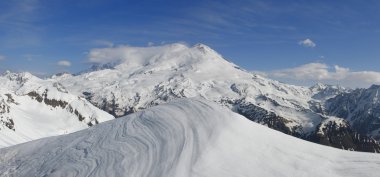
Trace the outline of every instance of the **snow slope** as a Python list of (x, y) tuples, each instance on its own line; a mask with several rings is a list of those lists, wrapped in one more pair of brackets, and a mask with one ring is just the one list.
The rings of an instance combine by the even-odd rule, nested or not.
[(85, 99), (69, 93), (61, 84), (40, 79), (28, 73), (12, 73), (8, 72), (0, 77), (0, 148), (44, 137), (65, 134), (80, 130), (104, 121), (113, 119), (113, 116), (95, 107)]
[(289, 176), (293, 177), (302, 176), (326, 176), (330, 177), (339, 176), (367, 176), (377, 176), (380, 169), (380, 159), (378, 154), (363, 153), (344, 151), (308, 142), (286, 135), (250, 121), (239, 115), (210, 102), (199, 99), (182, 99), (168, 104), (157, 106), (125, 117), (100, 124), (85, 130), (66, 135), (42, 139), (11, 147), (0, 149), (0, 173), (2, 177), (11, 176), (25, 177), (36, 176), (87, 176), (98, 177), (110, 176), (131, 176), (135, 177), (152, 176), (160, 177), (179, 176), (183, 177), (190, 176), (213, 176), (224, 177), (263, 176), (272, 177)]

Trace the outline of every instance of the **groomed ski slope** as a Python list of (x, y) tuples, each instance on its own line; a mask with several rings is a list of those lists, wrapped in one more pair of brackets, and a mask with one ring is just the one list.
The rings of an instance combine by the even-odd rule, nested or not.
[(118, 119), (106, 122), (85, 130), (66, 135), (42, 139), (6, 148), (0, 150), (0, 176), (16, 176), (20, 177), (41, 176), (86, 176), (103, 177), (120, 176), (143, 177), (147, 176), (178, 177), (194, 176), (205, 177), (240, 177), (257, 176), (274, 177), (287, 176), (291, 177), (300, 176), (326, 176), (330, 177), (339, 176), (352, 176), (357, 177), (378, 176), (380, 171), (380, 156), (376, 154), (344, 151), (307, 142), (281, 133), (250, 121), (239, 115), (210, 102), (197, 99), (181, 99), (168, 104), (161, 105)]

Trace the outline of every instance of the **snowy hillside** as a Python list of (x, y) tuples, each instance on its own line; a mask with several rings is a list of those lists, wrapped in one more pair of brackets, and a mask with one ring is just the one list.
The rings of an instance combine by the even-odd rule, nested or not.
[(8, 72), (0, 77), (0, 147), (4, 147), (36, 139), (51, 136), (65, 134), (80, 130), (107, 120), (113, 119), (113, 116), (95, 107), (85, 99), (69, 93), (61, 84), (40, 79), (28, 73), (21, 73), (17, 74)]
[[(340, 88), (335, 88), (328, 86), (309, 88), (290, 85), (267, 79), (243, 70), (234, 64), (226, 60), (220, 55), (206, 45), (200, 44), (191, 47), (181, 44), (171, 44), (162, 46), (148, 47), (137, 47), (123, 46), (93, 50), (89, 55), (91, 61), (99, 64), (92, 69), (75, 76), (67, 74), (51, 78), (51, 82), (59, 82), (71, 92), (82, 96), (99, 108), (119, 117), (179, 98), (201, 97), (224, 106), (254, 121), (291, 135), (309, 140), (314, 135), (313, 141), (321, 143), (320, 139), (326, 139), (327, 137), (314, 136), (323, 122), (342, 122), (338, 119), (323, 115), (323, 104), (325, 99), (330, 98), (344, 91)], [(326, 144), (347, 149), (364, 150), (351, 145), (354, 140), (352, 135), (344, 138), (352, 141), (345, 145), (339, 140)], [(342, 126), (346, 131), (355, 132), (350, 126)], [(380, 146), (367, 148), (373, 151), (380, 148)]]
[(94, 177), (115, 176), (154, 176), (161, 177), (212, 176), (225, 177), (262, 176), (272, 177), (285, 176), (293, 177), (302, 176), (334, 177), (339, 176), (352, 177), (363, 176), (377, 176), (380, 169), (380, 159), (378, 154), (363, 153), (344, 151), (308, 142), (286, 135), (250, 121), (237, 114), (222, 108), (216, 104), (200, 100), (182, 99), (171, 103), (158, 106), (118, 119), (106, 122), (85, 130), (67, 135), (42, 139), (8, 148), (0, 149), (0, 175), (7, 176), (27, 177), (32, 176), (90, 176)]

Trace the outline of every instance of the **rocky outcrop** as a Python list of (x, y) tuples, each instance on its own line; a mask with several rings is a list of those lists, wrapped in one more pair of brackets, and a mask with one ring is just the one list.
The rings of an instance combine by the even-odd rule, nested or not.
[(362, 134), (360, 134), (353, 129), (348, 122), (343, 120), (336, 119), (334, 120), (329, 120), (325, 121), (318, 125), (316, 130), (305, 138), (307, 140), (320, 144), (334, 147), (342, 149), (354, 151), (371, 152), (376, 152), (376, 153), (380, 152), (380, 145), (377, 141), (372, 138)]
[(7, 104), (15, 103), (11, 95), (10, 94), (6, 94), (4, 95), (8, 98), (7, 99), (6, 101), (0, 94), (0, 130), (3, 128), (7, 128), (11, 130), (15, 131), (14, 121), (13, 120), (9, 114), (10, 112), (10, 106)]
[(242, 115), (252, 121), (268, 126), (268, 127), (292, 136), (301, 137), (303, 133), (302, 128), (303, 127), (298, 126), (292, 127), (288, 125), (293, 122), (280, 116), (279, 116), (274, 113), (264, 109), (251, 103), (248, 103), (241, 100), (237, 100), (233, 105), (234, 109), (234, 111)]
[(47, 98), (47, 96), (48, 90), (46, 89), (43, 93), (42, 95), (41, 95), (34, 91), (28, 93), (28, 97), (29, 96), (34, 99), (38, 101), (39, 102), (43, 102), (47, 105), (54, 107), (54, 108), (57, 107), (65, 108), (66, 107), (68, 103), (64, 101), (53, 99), (51, 99)]
[[(28, 97), (29, 96), (39, 102), (42, 103), (42, 102), (49, 106), (53, 107), (54, 108), (58, 107), (64, 109), (66, 109), (71, 113), (75, 114), (78, 118), (79, 121), (84, 121), (86, 117), (81, 114), (78, 110), (73, 108), (68, 102), (60, 100), (53, 99), (49, 99), (47, 96), (48, 92), (47, 88), (43, 93), (42, 95), (41, 95), (34, 91), (28, 93)], [(92, 126), (99, 123), (98, 120), (95, 119), (90, 117), (89, 120), (94, 120), (87, 123), (88, 126)]]

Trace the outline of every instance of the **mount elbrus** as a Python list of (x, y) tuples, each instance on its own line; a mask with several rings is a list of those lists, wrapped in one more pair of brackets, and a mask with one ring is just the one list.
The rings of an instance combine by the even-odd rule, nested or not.
[[(147, 47), (137, 47), (121, 46), (113, 48), (97, 49), (89, 54), (91, 60), (100, 63), (90, 69), (76, 75), (66, 74), (57, 75), (39, 82), (59, 85), (59, 88), (49, 89), (58, 92), (66, 92), (87, 104), (90, 103), (94, 105), (93, 111), (99, 111), (98, 108), (116, 117), (120, 117), (180, 98), (188, 98), (199, 97), (216, 103), (241, 115), (253, 121), (290, 135), (307, 140), (326, 145), (349, 150), (372, 152), (380, 152), (380, 146), (378, 142), (380, 133), (378, 123), (380, 119), (376, 86), (366, 89), (354, 90), (346, 89), (341, 87), (318, 84), (310, 88), (289, 85), (253, 74), (228, 61), (206, 45), (200, 44), (191, 47), (181, 44), (172, 44), (163, 46)], [(9, 94), (22, 97), (29, 97), (37, 103), (39, 98), (33, 96), (33, 89), (26, 92), (19, 92), (16, 88), (23, 84), (17, 82)], [(83, 125), (96, 124), (93, 120), (101, 121), (95, 114), (84, 119)], [(17, 121), (13, 120), (14, 125), (7, 128), (17, 132)], [(4, 125), (9, 125), (9, 118), (0, 118)], [(358, 105), (344, 104), (354, 99)], [(112, 116), (107, 115), (107, 120), (112, 119)], [(68, 109), (67, 104), (61, 109)], [(5, 101), (9, 106), (14, 104)], [(42, 91), (36, 92), (43, 96)], [(8, 76), (1, 76), (6, 80)]]

